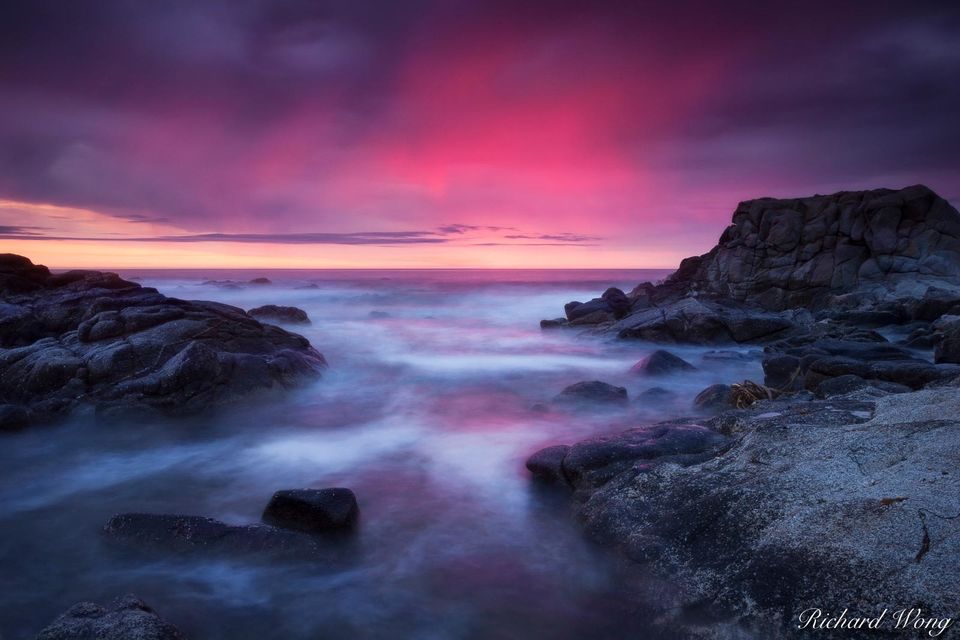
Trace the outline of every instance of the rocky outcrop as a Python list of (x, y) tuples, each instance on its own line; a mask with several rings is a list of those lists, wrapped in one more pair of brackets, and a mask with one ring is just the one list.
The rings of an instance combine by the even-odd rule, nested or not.
[(154, 610), (136, 596), (128, 595), (115, 601), (109, 609), (91, 602), (85, 602), (74, 605), (39, 633), (36, 640), (182, 640), (186, 637), (175, 627), (161, 618)]
[(814, 321), (827, 320), (848, 326), (871, 327), (914, 324), (913, 344), (930, 348), (941, 338), (928, 325), (944, 314), (960, 312), (960, 212), (925, 186), (915, 186), (897, 190), (883, 189), (790, 199), (762, 198), (741, 203), (715, 247), (704, 255), (688, 258), (661, 284), (642, 283), (626, 296), (629, 306), (621, 302), (616, 313), (605, 298), (566, 305), (568, 326), (585, 325), (599, 333), (663, 343), (763, 343), (806, 332)]
[[(811, 606), (837, 614), (844, 609), (876, 616), (891, 603), (896, 608), (920, 606), (927, 615), (953, 616), (960, 605), (960, 402), (954, 387), (893, 394), (868, 388), (828, 400), (765, 400), (751, 408), (725, 412), (682, 437), (673, 459), (653, 456), (636, 430), (608, 438), (599, 446), (594, 439), (555, 452), (564, 481), (574, 488), (578, 514), (590, 537), (645, 565), (649, 571), (677, 578), (682, 587), (665, 609), (676, 611), (681, 620), (663, 620), (667, 628), (683, 620), (688, 606), (705, 612), (712, 623), (760, 624), (765, 632), (780, 629), (772, 638), (796, 634), (796, 615)], [(660, 425), (668, 435), (677, 425)]]
[(630, 372), (635, 375), (652, 376), (661, 376), (695, 370), (695, 367), (681, 358), (665, 350), (658, 350), (640, 360), (631, 368)]
[(102, 412), (149, 410), (175, 414), (193, 413), (267, 389), (289, 387), (316, 376), (325, 365), (323, 357), (301, 336), (259, 322), (240, 309), (219, 303), (179, 300), (105, 272), (77, 271), (55, 274), (21, 256), (0, 255), (0, 415), (13, 418), (2, 426), (18, 426), (60, 415), (86, 405)]
[(891, 289), (902, 283), (913, 290), (918, 282), (960, 282), (960, 214), (949, 203), (929, 189), (919, 185), (897, 190), (881, 189), (793, 199), (762, 198), (741, 203), (734, 213), (732, 223), (723, 233), (716, 247), (705, 255), (686, 259), (666, 283), (693, 292), (716, 295), (733, 301), (750, 302), (772, 310), (825, 305), (833, 294), (874, 288)]

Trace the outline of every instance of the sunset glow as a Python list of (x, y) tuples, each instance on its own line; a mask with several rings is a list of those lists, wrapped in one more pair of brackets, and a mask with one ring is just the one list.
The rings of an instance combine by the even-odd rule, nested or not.
[[(243, 2), (113, 11), (109, 5), (44, 11), (41, 3), (10, 11), (0, 29), (0, 236), (3, 250), (26, 254), (52, 266), (155, 267), (667, 267), (712, 245), (739, 200), (924, 182), (950, 199), (960, 192), (956, 155), (957, 123), (943, 116), (960, 106), (947, 47), (956, 25), (928, 11), (901, 15), (896, 5), (878, 4), (867, 14), (840, 5), (826, 26), (807, 8), (758, 14), (746, 5), (719, 10), (695, 2), (655, 9), (636, 3), (555, 3), (521, 9), (499, 2), (341, 5)], [(61, 33), (36, 49), (33, 34)]]

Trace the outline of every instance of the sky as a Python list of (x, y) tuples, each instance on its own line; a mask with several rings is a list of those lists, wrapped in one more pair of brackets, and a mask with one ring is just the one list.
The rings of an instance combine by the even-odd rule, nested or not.
[(792, 197), (855, 189), (926, 184), (957, 205), (960, 193), (960, 3), (807, 1), (803, 2), (376, 0), (167, 0), (163, 2), (7, 0), (0, 4), (0, 252), (20, 253), (53, 267), (404, 267), (668, 268), (713, 246), (739, 201), (764, 196)]

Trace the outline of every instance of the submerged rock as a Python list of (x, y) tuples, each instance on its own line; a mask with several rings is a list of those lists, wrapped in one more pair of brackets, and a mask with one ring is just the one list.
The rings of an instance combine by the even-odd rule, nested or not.
[(260, 524), (244, 525), (232, 525), (210, 518), (199, 516), (143, 513), (128, 513), (114, 516), (108, 521), (103, 530), (106, 537), (112, 541), (140, 548), (177, 552), (196, 551), (285, 556), (304, 558), (321, 555), (325, 551), (320, 538), (309, 534), (277, 527)]
[(579, 382), (565, 388), (554, 398), (554, 402), (563, 403), (623, 404), (629, 401), (626, 388), (595, 380)]
[(92, 602), (85, 602), (74, 605), (38, 634), (37, 640), (184, 640), (185, 636), (175, 627), (161, 618), (154, 610), (136, 596), (128, 595), (113, 602), (109, 610)]
[(339, 530), (352, 529), (356, 524), (359, 514), (359, 509), (355, 495), (351, 490), (344, 488), (329, 488), (327, 489), (307, 489), (278, 491), (273, 495), (262, 516), (263, 522), (279, 527), (310, 533), (320, 533)]
[(658, 350), (636, 363), (631, 369), (631, 373), (650, 376), (659, 376), (688, 371), (692, 371), (697, 368), (681, 358), (665, 350)]
[(318, 376), (326, 362), (304, 337), (258, 322), (240, 309), (223, 304), (171, 298), (110, 273), (77, 270), (56, 275), (20, 256), (0, 255), (0, 382), (0, 403), (12, 407), (7, 415), (29, 414), (30, 422), (39, 422), (85, 405), (104, 412), (153, 410), (171, 414), (197, 413), (226, 402), (238, 400), (260, 390), (286, 388)]
[(312, 324), (306, 312), (299, 308), (291, 306), (265, 305), (249, 310), (247, 314), (259, 320), (274, 321), (292, 324)]

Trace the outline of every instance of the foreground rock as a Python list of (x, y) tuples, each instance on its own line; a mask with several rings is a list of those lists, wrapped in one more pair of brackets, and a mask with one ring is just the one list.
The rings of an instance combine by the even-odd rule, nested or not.
[(319, 533), (351, 529), (355, 527), (359, 514), (359, 509), (355, 495), (351, 490), (344, 488), (330, 488), (328, 489), (307, 489), (278, 491), (272, 497), (263, 514), (262, 519), (265, 523), (289, 529), (311, 533)]
[(0, 415), (20, 415), (16, 424), (47, 419), (86, 406), (102, 412), (152, 410), (173, 414), (195, 413), (264, 390), (290, 387), (318, 375), (325, 364), (323, 357), (301, 336), (258, 322), (241, 310), (221, 303), (176, 300), (110, 273), (80, 271), (52, 274), (46, 267), (34, 265), (26, 258), (7, 254), (0, 257)]
[(158, 616), (156, 612), (141, 600), (131, 594), (117, 600), (107, 609), (91, 602), (80, 603), (72, 607), (39, 633), (36, 640), (184, 640), (185, 636), (175, 627)]
[[(813, 606), (835, 613), (845, 609), (875, 616), (886, 607), (922, 606), (926, 615), (953, 617), (960, 603), (960, 516), (960, 419), (960, 397), (953, 386), (889, 395), (881, 390), (864, 389), (825, 401), (789, 399), (760, 402), (751, 409), (724, 412), (706, 424), (718, 434), (717, 444), (698, 433), (703, 459), (680, 459), (678, 464), (657, 463), (645, 446), (635, 446), (635, 431), (606, 439), (608, 450), (591, 440), (571, 447), (561, 460), (564, 480), (574, 487), (580, 520), (593, 539), (619, 548), (629, 557), (681, 581), (681, 593), (672, 605), (682, 619), (684, 607), (695, 605), (717, 620), (727, 619), (790, 636), (798, 613)], [(730, 435), (725, 445), (718, 432)], [(660, 425), (668, 432), (676, 425)]]
[(291, 324), (311, 324), (308, 314), (303, 310), (299, 308), (291, 306), (265, 305), (250, 310), (246, 313), (255, 319), (271, 322), (277, 322)]

